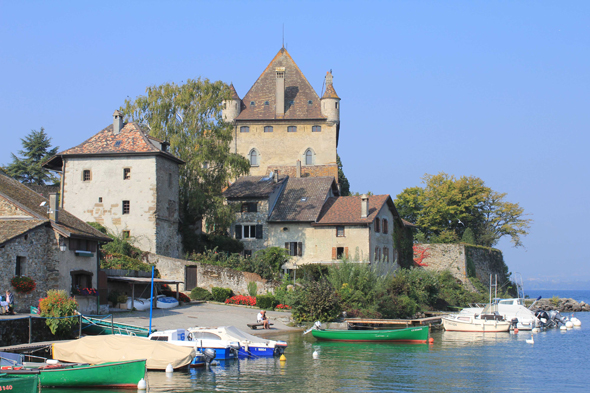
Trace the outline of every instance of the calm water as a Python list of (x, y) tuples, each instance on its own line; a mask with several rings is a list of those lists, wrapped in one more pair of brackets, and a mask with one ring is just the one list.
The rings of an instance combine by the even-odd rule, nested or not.
[[(434, 344), (369, 344), (318, 342), (310, 335), (303, 336), (298, 332), (275, 337), (288, 341), (287, 360), (283, 365), (278, 359), (262, 359), (234, 361), (209, 369), (200, 369), (189, 372), (175, 372), (171, 377), (162, 372), (149, 372), (147, 377), (151, 392), (326, 392), (389, 392), (408, 391), (417, 392), (452, 391), (487, 392), (506, 391), (529, 392), (590, 392), (590, 313), (576, 313), (583, 327), (564, 332), (555, 329), (535, 334), (535, 345), (525, 344), (529, 334), (493, 334), (441, 332), (433, 332)], [(588, 300), (553, 291), (547, 297), (555, 295), (573, 297), (577, 300)], [(73, 392), (71, 390), (43, 389), (53, 393)], [(315, 349), (321, 354), (317, 361), (311, 357)], [(530, 292), (532, 297), (545, 294)]]

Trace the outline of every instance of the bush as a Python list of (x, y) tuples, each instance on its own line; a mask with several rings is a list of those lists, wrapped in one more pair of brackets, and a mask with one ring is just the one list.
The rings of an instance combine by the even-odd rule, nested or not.
[(109, 292), (108, 297), (108, 301), (115, 305), (118, 303), (118, 298), (121, 294), (121, 293), (115, 290), (113, 290)]
[(27, 294), (33, 291), (36, 287), (36, 283), (32, 278), (24, 276), (16, 276), (11, 280), (11, 284), (17, 293)]
[(127, 256), (132, 258), (136, 258), (141, 256), (143, 252), (138, 248), (132, 245), (132, 238), (128, 238), (122, 234), (117, 236), (110, 234), (108, 234), (112, 241), (103, 245), (101, 249), (104, 254), (119, 254)]
[(309, 321), (316, 321), (327, 322), (334, 321), (341, 314), (340, 300), (329, 281), (325, 280), (308, 282), (302, 290), (297, 291), (297, 297), (295, 302), (293, 318), (298, 322)]
[(255, 297), (249, 296), (237, 295), (227, 299), (225, 301), (226, 304), (231, 304), (242, 305), (255, 306), (257, 303), (257, 298)]
[(190, 298), (194, 300), (205, 300), (203, 301), (213, 300), (213, 295), (207, 290), (203, 288), (197, 287), (196, 287), (192, 289), (190, 294)]
[(182, 240), (184, 249), (191, 253), (198, 254), (202, 254), (212, 250), (217, 250), (218, 252), (233, 253), (241, 253), (243, 250), (243, 243), (238, 240), (225, 235), (215, 234), (195, 234), (194, 230), (188, 228), (182, 229)]
[(268, 280), (277, 280), (280, 276), (280, 269), (276, 269), (276, 254), (270, 253), (262, 253), (258, 252), (252, 257), (245, 257), (236, 253), (231, 254), (219, 251), (216, 249), (198, 253), (193, 253), (188, 256), (190, 260), (202, 263), (230, 268), (235, 270), (255, 273)]
[(117, 298), (117, 303), (126, 303), (128, 299), (128, 296), (125, 294), (120, 294)]
[(40, 316), (47, 318), (46, 323), (53, 335), (71, 336), (72, 330), (73, 327), (78, 324), (78, 318), (64, 318), (62, 317), (75, 316), (78, 308), (77, 302), (72, 298), (67, 296), (66, 290), (47, 290), (47, 297), (39, 300), (39, 304)]
[(255, 297), (257, 296), (257, 283), (254, 281), (250, 281), (247, 285), (249, 295)]
[[(121, 254), (116, 253), (112, 254), (107, 254), (101, 262), (101, 269), (114, 269), (131, 270), (138, 271), (151, 272), (152, 268), (154, 265), (142, 262), (143, 261)], [(154, 277), (160, 277), (159, 271), (155, 268)]]
[(227, 288), (215, 287), (213, 287), (211, 291), (212, 292), (213, 300), (219, 302), (225, 302), (225, 300), (231, 297), (232, 297), (233, 293), (231, 289)]
[(380, 309), (382, 313), (385, 318), (405, 318), (410, 317), (416, 313), (419, 308), (417, 303), (411, 298), (404, 294), (405, 295), (393, 296), (388, 299), (384, 297), (382, 304), (380, 305)]
[(264, 309), (274, 309), (280, 302), (272, 295), (260, 295), (256, 297), (256, 303), (259, 308)]

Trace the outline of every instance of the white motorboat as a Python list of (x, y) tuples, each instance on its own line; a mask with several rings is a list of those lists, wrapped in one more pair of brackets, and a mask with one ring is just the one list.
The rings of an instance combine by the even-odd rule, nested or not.
[[(525, 307), (524, 298), (511, 298), (509, 299), (494, 299), (493, 303), (497, 305), (497, 310), (500, 315), (504, 317), (505, 320), (511, 322), (517, 320), (514, 327), (520, 330), (531, 330), (539, 325), (538, 319), (532, 311)], [(460, 315), (478, 315), (482, 313), (484, 309), (483, 307), (471, 307), (461, 310)]]
[(443, 326), (446, 331), (469, 332), (488, 332), (492, 333), (503, 332), (508, 332), (512, 323), (506, 321), (498, 314), (471, 315), (465, 314), (450, 314), (442, 317)]
[(150, 306), (150, 299), (140, 298), (134, 298), (132, 304), (132, 300), (130, 296), (127, 301), (127, 308), (128, 310), (132, 310), (134, 308), (139, 311), (142, 311), (149, 310)]
[(213, 358), (222, 360), (234, 358), (238, 358), (239, 342), (230, 342), (212, 335), (203, 335), (199, 338), (194, 338), (192, 333), (185, 329), (173, 329), (152, 333), (148, 338), (149, 340), (156, 341), (163, 341), (174, 345), (194, 348), (196, 351), (208, 355), (207, 349), (216, 351), (213, 354)]
[(239, 343), (239, 357), (268, 357), (276, 355), (281, 355), (287, 347), (287, 342), (283, 341), (268, 340), (248, 334), (240, 330), (233, 326), (222, 326), (209, 328), (203, 327), (194, 327), (188, 328), (193, 340), (206, 339), (210, 339), (216, 337), (220, 340)]

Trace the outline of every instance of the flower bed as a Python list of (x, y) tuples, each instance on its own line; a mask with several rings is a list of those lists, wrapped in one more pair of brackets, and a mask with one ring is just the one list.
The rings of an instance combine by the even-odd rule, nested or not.
[(230, 298), (226, 299), (225, 303), (228, 304), (235, 304), (242, 305), (255, 306), (256, 304), (256, 297), (251, 296), (247, 296), (239, 295), (238, 296), (234, 296)]
[(280, 304), (276, 306), (276, 309), (291, 310), (291, 306), (284, 304)]
[(31, 292), (36, 288), (36, 284), (34, 280), (29, 277), (23, 276), (16, 276), (11, 280), (11, 284), (18, 293), (27, 294)]

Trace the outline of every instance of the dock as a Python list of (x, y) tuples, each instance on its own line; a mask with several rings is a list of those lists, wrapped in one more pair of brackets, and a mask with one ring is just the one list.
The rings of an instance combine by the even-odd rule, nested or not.
[(414, 326), (418, 326), (436, 324), (440, 324), (442, 321), (442, 315), (438, 316), (433, 316), (424, 318), (412, 319), (376, 319), (354, 318), (349, 318), (344, 320), (350, 328), (359, 327), (382, 327), (389, 326), (393, 325), (397, 327), (402, 326), (409, 327)]
[(66, 342), (72, 340), (55, 340), (53, 341), (38, 342), (30, 343), (26, 343), (8, 346), (0, 347), (0, 352), (5, 352), (26, 353), (30, 353), (35, 351), (46, 347), (50, 347), (53, 343), (58, 342)]

